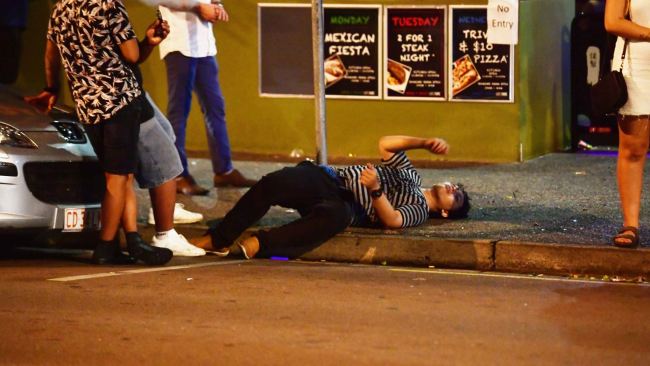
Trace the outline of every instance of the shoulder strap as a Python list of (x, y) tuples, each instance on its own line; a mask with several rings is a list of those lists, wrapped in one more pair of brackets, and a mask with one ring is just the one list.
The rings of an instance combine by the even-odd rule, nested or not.
[[(625, 42), (621, 57), (621, 64), (619, 70), (620, 71), (622, 72), (624, 66), (624, 62), (627, 48), (629, 42), (627, 38), (624, 39)], [(631, 4), (631, 0), (626, 1), (626, 12), (625, 19), (630, 20)]]
[(624, 62), (626, 53), (626, 51), (628, 44), (628, 39), (624, 39), (625, 43), (624, 42), (624, 46), (621, 57), (621, 63), (619, 69), (620, 72), (622, 72), (624, 66)]

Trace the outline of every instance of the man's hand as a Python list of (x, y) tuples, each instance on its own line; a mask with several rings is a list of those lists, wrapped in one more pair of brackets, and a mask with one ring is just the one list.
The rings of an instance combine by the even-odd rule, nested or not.
[[(145, 33), (146, 38), (148, 44), (152, 46), (156, 46), (160, 44), (168, 35), (170, 31), (169, 23), (165, 20), (161, 21), (157, 18), (156, 21), (149, 25)], [(159, 31), (157, 33), (156, 31), (159, 27)]]
[(216, 5), (217, 9), (217, 21), (229, 22), (229, 16), (223, 5), (219, 4)]
[(59, 97), (55, 94), (47, 91), (43, 91), (39, 94), (34, 96), (28, 96), (24, 97), (24, 101), (35, 107), (41, 111), (45, 113), (49, 113), (54, 105), (55, 105), (58, 98)]
[(425, 140), (424, 144), (424, 148), (434, 154), (447, 154), (449, 150), (449, 146), (447, 142), (445, 140), (438, 138), (430, 138)]
[[(387, 228), (401, 228), (403, 221), (402, 214), (394, 208), (386, 196), (383, 193), (380, 197), (372, 199), (372, 205), (380, 222)], [(359, 181), (369, 191), (381, 189), (381, 183), (378, 177), (376, 168), (368, 162), (365, 169), (361, 173)]]
[(218, 4), (213, 4), (201, 3), (197, 6), (196, 10), (200, 18), (204, 21), (212, 22), (213, 23), (217, 21), (223, 21), (227, 22), (229, 20), (229, 16), (225, 9), (222, 5)]
[(151, 24), (150, 24), (145, 32), (145, 37), (138, 43), (139, 53), (139, 57), (137, 61), (138, 64), (144, 62), (150, 55), (153, 49), (158, 45), (166, 38), (170, 31), (170, 28), (168, 22), (164, 20), (157, 19)]
[(360, 183), (364, 186), (370, 191), (376, 190), (381, 188), (380, 182), (378, 178), (377, 171), (371, 163), (367, 163), (365, 169), (361, 173), (360, 180), (359, 178)]

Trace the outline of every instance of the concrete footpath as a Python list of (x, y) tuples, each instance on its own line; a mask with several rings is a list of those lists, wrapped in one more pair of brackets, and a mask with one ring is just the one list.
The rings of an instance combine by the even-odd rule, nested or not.
[[(632, 250), (621, 249), (610, 246), (611, 238), (622, 224), (615, 175), (616, 157), (612, 155), (596, 155), (556, 153), (521, 163), (419, 169), (425, 186), (442, 181), (460, 182), (464, 184), (471, 197), (472, 208), (469, 219), (459, 220), (432, 219), (420, 227), (398, 230), (351, 228), (316, 248), (299, 248), (270, 254), (276, 256), (318, 261), (327, 261), (495, 271), (531, 274), (620, 276), (627, 279), (646, 280), (650, 278), (650, 206), (647, 198), (650, 175), (646, 170), (641, 216), (641, 248)], [(204, 221), (198, 224), (178, 225), (176, 230), (190, 238), (203, 234), (208, 226), (223, 216), (244, 193), (245, 189), (223, 188), (212, 189), (209, 195), (201, 197), (177, 196), (187, 209), (204, 214)], [(293, 163), (237, 161), (235, 166), (247, 175), (258, 178), (267, 173)], [(283, 224), (297, 218), (297, 213), (274, 206), (254, 229)], [(209, 188), (212, 179), (210, 163), (208, 159), (192, 159), (190, 170), (200, 184)], [(153, 235), (153, 228), (145, 224), (150, 202), (146, 191), (139, 189), (140, 221), (144, 236)]]

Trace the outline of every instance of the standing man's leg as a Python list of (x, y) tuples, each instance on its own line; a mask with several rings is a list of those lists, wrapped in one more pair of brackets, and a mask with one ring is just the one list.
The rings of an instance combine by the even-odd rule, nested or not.
[(208, 143), (211, 155), (215, 186), (227, 186), (248, 187), (254, 184), (255, 180), (245, 178), (239, 171), (233, 168), (231, 157), (231, 151), (225, 116), (225, 102), (219, 82), (219, 70), (216, 58), (210, 56), (197, 59), (195, 90), (199, 99), (204, 118)]
[(149, 192), (156, 230), (157, 233), (170, 231), (170, 230), (174, 229), (173, 219), (176, 193), (176, 185), (175, 180), (171, 179), (155, 187), (148, 189)]
[(153, 214), (157, 232), (166, 231), (173, 229), (173, 218), (176, 193), (176, 182), (174, 178), (182, 173), (182, 167), (176, 149), (171, 140), (162, 140), (165, 136), (157, 123), (157, 113), (152, 119), (141, 124), (138, 145), (138, 164), (135, 176), (140, 188), (148, 189), (151, 200)]
[(125, 233), (137, 232), (137, 197), (135, 191), (133, 187), (134, 179), (134, 174), (129, 174), (126, 181), (126, 185), (124, 189), (124, 210), (122, 214), (122, 218), (121, 223), (123, 229)]
[(172, 125), (148, 94), (145, 95), (154, 111), (154, 121), (142, 124), (139, 138), (138, 153), (139, 164), (136, 173), (136, 179), (142, 188), (149, 188), (152, 207), (147, 220), (149, 224), (155, 225), (158, 233), (173, 229), (173, 224), (197, 223), (203, 219), (203, 214), (188, 211), (180, 204), (176, 204), (176, 182), (174, 178), (181, 174), (183, 170), (181, 161), (174, 143), (176, 139)]
[(104, 197), (101, 206), (101, 221), (100, 240), (107, 242), (112, 242), (116, 236), (125, 212), (127, 186), (129, 179), (129, 175), (114, 174), (105, 172), (106, 186)]
[(178, 52), (172, 52), (164, 58), (167, 73), (168, 85), (168, 105), (167, 116), (173, 127), (176, 138), (175, 143), (182, 165), (183, 171), (177, 182), (177, 192), (190, 195), (204, 195), (208, 193), (208, 190), (197, 185), (194, 179), (189, 172), (186, 152), (185, 148), (187, 120), (190, 112), (192, 97), (192, 92), (197, 74), (197, 59), (185, 56)]
[[(177, 256), (198, 256), (205, 255), (205, 251), (192, 245), (181, 235), (176, 232), (174, 227), (176, 188), (176, 183), (174, 178), (182, 172), (181, 162), (173, 142), (173, 132), (169, 131), (171, 127), (162, 113), (150, 102), (154, 110), (154, 117), (141, 124), (138, 145), (138, 164), (136, 172), (136, 178), (140, 187), (149, 189), (152, 206), (149, 220), (154, 222), (157, 229), (151, 245), (169, 249)], [(189, 212), (179, 207), (181, 214), (187, 214), (198, 215), (201, 220), (202, 215)]]
[(137, 231), (136, 219), (137, 209), (136, 197), (133, 187), (133, 173), (136, 169), (137, 149), (137, 144), (140, 127), (140, 100), (135, 100), (118, 112), (110, 119), (95, 125), (87, 126), (86, 130), (104, 171), (106, 180), (106, 188), (101, 210), (101, 222), (100, 241), (97, 245), (93, 254), (93, 260), (99, 264), (111, 263), (116, 264), (126, 263), (115, 240), (121, 222), (125, 232), (129, 253), (135, 258), (143, 261), (148, 264), (157, 265), (166, 263), (172, 258), (172, 252), (166, 249), (154, 248), (143, 242)]
[(176, 185), (174, 180), (171, 179), (149, 190), (155, 221), (156, 232), (153, 238), (152, 245), (156, 247), (169, 249), (173, 252), (175, 256), (202, 256), (206, 254), (204, 250), (190, 244), (184, 236), (176, 232), (173, 221), (175, 208)]

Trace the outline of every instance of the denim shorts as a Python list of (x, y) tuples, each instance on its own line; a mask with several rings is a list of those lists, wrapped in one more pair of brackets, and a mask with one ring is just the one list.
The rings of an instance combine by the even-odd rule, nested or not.
[(167, 118), (166, 118), (147, 94), (147, 98), (155, 110), (154, 117), (140, 125), (139, 139), (137, 147), (138, 159), (137, 169), (135, 173), (135, 177), (140, 188), (147, 189), (154, 188), (176, 177), (181, 174), (183, 170), (180, 159), (174, 143), (175, 137), (172, 126)]

